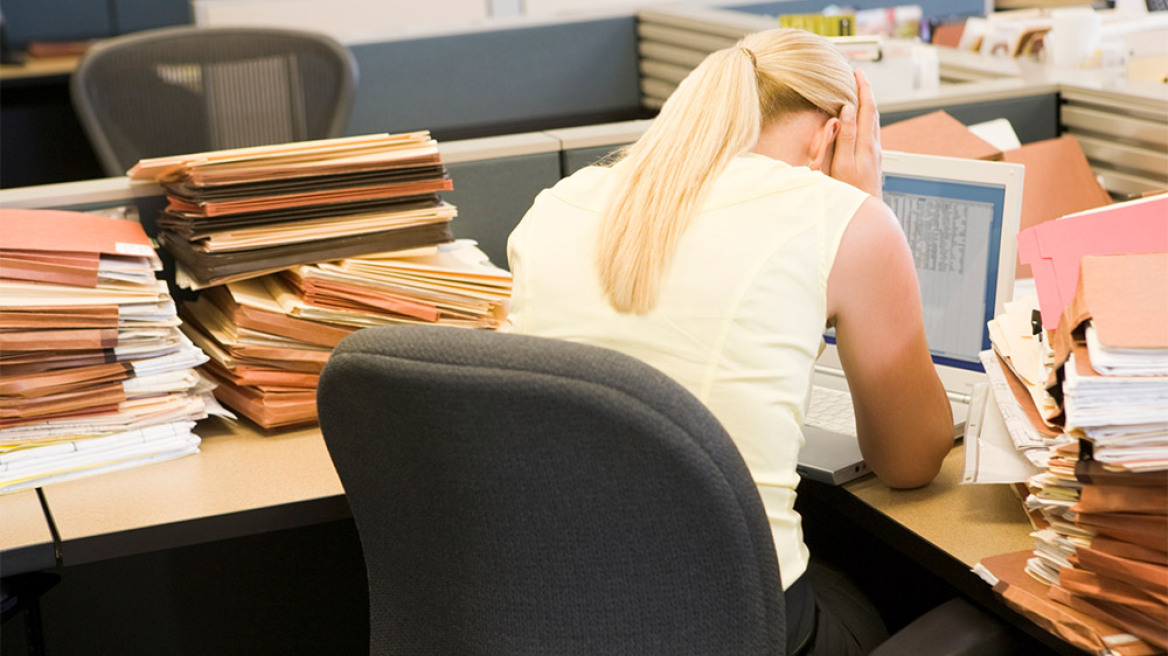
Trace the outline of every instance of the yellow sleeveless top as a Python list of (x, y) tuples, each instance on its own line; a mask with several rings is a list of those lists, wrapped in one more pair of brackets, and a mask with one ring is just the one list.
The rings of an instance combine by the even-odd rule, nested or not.
[(508, 258), (515, 281), (509, 320), (514, 332), (564, 339), (614, 349), (649, 363), (681, 383), (710, 408), (735, 441), (757, 484), (772, 528), (784, 589), (800, 577), (807, 567), (808, 551), (803, 541), (799, 515), (794, 510), (797, 453), (804, 441), (800, 430), (814, 362), (822, 347), (826, 318), (826, 283), (844, 230), (867, 194), (807, 167), (796, 167), (750, 152), (736, 158), (714, 184), (682, 239), (662, 282), (654, 310), (643, 315), (617, 313), (605, 301), (596, 270), (595, 251), (600, 214), (616, 182), (612, 168), (586, 167), (540, 194), (508, 240)]

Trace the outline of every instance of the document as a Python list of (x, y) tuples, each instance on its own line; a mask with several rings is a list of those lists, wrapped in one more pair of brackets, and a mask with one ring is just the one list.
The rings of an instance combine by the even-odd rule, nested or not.
[(988, 386), (982, 385), (980, 390), (975, 389), (969, 411), (964, 440), (965, 465), (963, 483), (993, 484), (1026, 482), (1030, 477), (1040, 472), (1041, 468), (1025, 457), (1015, 445), (995, 398), (988, 393)]

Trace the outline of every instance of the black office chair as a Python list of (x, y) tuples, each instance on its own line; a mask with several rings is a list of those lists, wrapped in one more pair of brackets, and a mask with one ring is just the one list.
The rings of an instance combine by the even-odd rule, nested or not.
[(350, 50), (325, 35), (298, 31), (262, 28), (203, 28), (187, 26), (144, 31), (104, 40), (86, 51), (70, 81), (73, 105), (107, 175), (121, 175), (142, 158), (146, 158), (341, 136), (348, 120), (357, 77), (357, 66)]
[(372, 654), (501, 654), (776, 655), (785, 652), (784, 603), (772, 537), (757, 490), (735, 446), (709, 411), (677, 383), (641, 362), (609, 350), (534, 337), (440, 327), (388, 327), (359, 330), (336, 347), (319, 383), (318, 406), (324, 438), (343, 484), (362, 540), (369, 584)]
[[(785, 654), (785, 607), (771, 533), (758, 493), (737, 449), (714, 416), (684, 388), (644, 363), (610, 350), (542, 338), (435, 326), (369, 328), (350, 335), (335, 348), (318, 387), (318, 408), (324, 438), (348, 498), (362, 542), (369, 586), (371, 654), (542, 655), (546, 654), (734, 655)], [(924, 614), (875, 650), (872, 656), (1004, 656), (1023, 653), (1003, 624), (958, 597)]]

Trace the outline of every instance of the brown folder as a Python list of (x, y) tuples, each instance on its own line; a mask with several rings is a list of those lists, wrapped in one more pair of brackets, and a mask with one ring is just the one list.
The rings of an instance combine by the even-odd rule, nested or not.
[(251, 330), (325, 346), (335, 346), (341, 339), (355, 331), (354, 327), (334, 325), (290, 316), (284, 313), (255, 306), (265, 300), (275, 303), (261, 280), (255, 279), (209, 288), (200, 293), (196, 304), (206, 302), (214, 305), (240, 328)]
[(1086, 613), (1050, 599), (1050, 587), (1031, 577), (1025, 570), (1026, 561), (1033, 556), (1033, 551), (1028, 550), (1008, 553), (982, 559), (979, 563), (1000, 580), (993, 588), (1007, 604), (1046, 630), (1062, 638), (1072, 645), (1091, 653), (1106, 653), (1107, 648), (1121, 656), (1152, 656), (1158, 650), (1141, 640), (1127, 641), (1121, 639), (1126, 631), (1092, 613)]
[[(1096, 513), (1119, 512), (1160, 515), (1168, 524), (1168, 487), (1139, 487), (1116, 485), (1084, 485), (1080, 492), (1079, 500), (1072, 510), (1085, 513)], [(1164, 545), (1168, 549), (1168, 542)]]
[(1065, 311), (1057, 333), (1075, 335), (1083, 323), (1090, 318), (1101, 343), (1107, 347), (1139, 349), (1168, 349), (1168, 278), (1168, 252), (1155, 252), (1112, 255), (1086, 255), (1080, 260), (1079, 280), (1074, 299)]
[[(1077, 140), (1070, 134), (1058, 138), (1031, 143), (1004, 153), (1002, 159), (1007, 162), (1020, 163), (1025, 166), (1025, 174), (1020, 231), (1043, 222), (1059, 218), (1074, 213), (1111, 204), (1111, 198), (1097, 180)], [(1019, 259), (1016, 265), (1016, 278), (1032, 278), (1031, 267)]]
[[(1096, 535), (1090, 539), (1090, 548), (1096, 551), (1121, 558), (1146, 562), (1162, 566), (1168, 567), (1168, 545), (1163, 545), (1158, 548), (1135, 544), (1103, 535)], [(1162, 516), (1164, 521), (1168, 523), (1168, 516)], [(1168, 592), (1165, 596), (1165, 603), (1168, 604)]]
[(119, 342), (119, 332), (117, 328), (107, 329), (85, 329), (39, 330), (0, 330), (0, 350), (23, 351), (46, 351), (107, 349), (116, 347)]
[[(1003, 156), (1002, 151), (972, 132), (966, 126), (943, 110), (939, 110), (881, 127), (880, 133), (881, 146), (885, 150), (973, 159), (1000, 160)], [(1030, 181), (1027, 173), (1027, 186)]]
[(93, 287), (97, 285), (100, 255), (96, 253), (52, 253), (41, 251), (24, 251), (0, 250), (0, 278), (86, 287)]
[(1151, 596), (1147, 592), (1118, 579), (1072, 567), (1064, 567), (1059, 570), (1059, 585), (1070, 592), (1085, 597), (1096, 598), (1114, 603), (1128, 604), (1145, 608), (1157, 606), (1160, 612), (1168, 613), (1168, 600)]
[(38, 398), (99, 383), (124, 380), (132, 376), (132, 366), (127, 363), (111, 363), (84, 367), (61, 369), (25, 375), (11, 375), (8, 371), (0, 381), (0, 396), (7, 397)]
[(1160, 599), (1168, 594), (1168, 567), (1119, 557), (1086, 547), (1079, 547), (1071, 558), (1071, 562), (1086, 570), (1124, 581)]
[[(40, 253), (95, 254), (118, 255), (156, 259), (157, 255), (149, 238), (139, 222), (79, 212), (35, 209), (0, 209), (0, 234), (3, 238), (2, 254), (14, 253), (27, 262), (30, 254)], [(97, 259), (89, 258), (94, 270), (96, 280)]]
[(218, 385), (214, 391), (216, 398), (253, 421), (266, 430), (272, 430), (288, 428), (316, 423), (317, 419), (315, 390), (276, 393), (266, 394), (254, 387), (234, 385), (231, 381), (217, 376), (214, 370), (206, 370), (207, 375), (215, 381)]
[(1100, 617), (1142, 639), (1161, 650), (1168, 649), (1168, 625), (1159, 619), (1160, 613), (1150, 616), (1131, 606), (1096, 599), (1092, 599), (1073, 594), (1058, 585), (1050, 587), (1050, 596), (1053, 600), (1086, 613)]
[(119, 311), (117, 306), (62, 306), (54, 307), (18, 308), (6, 307), (0, 315), (0, 329), (67, 328), (117, 328), (119, 324)]

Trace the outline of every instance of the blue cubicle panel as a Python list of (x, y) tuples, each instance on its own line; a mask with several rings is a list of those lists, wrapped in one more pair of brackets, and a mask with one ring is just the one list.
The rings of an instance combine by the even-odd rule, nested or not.
[(609, 18), (394, 40), (350, 46), (361, 70), (348, 135), (428, 129), (445, 140), (637, 118), (641, 114), (638, 84), (635, 21), (633, 15)]
[(97, 39), (147, 29), (191, 23), (190, 0), (4, 0), (2, 7), (6, 39), (20, 48), (32, 41), (67, 41)]
[(452, 163), (447, 165), (455, 191), (443, 193), (443, 198), (458, 207), (458, 215), (452, 224), (455, 238), (474, 239), (494, 264), (507, 269), (506, 244), (508, 237), (541, 190), (553, 186), (560, 178), (560, 151), (552, 151), (511, 157)]
[(2, 7), (5, 35), (5, 39), (15, 46), (21, 48), (31, 41), (60, 41), (83, 40), (113, 36), (115, 32), (110, 7), (107, 0), (4, 0)]

